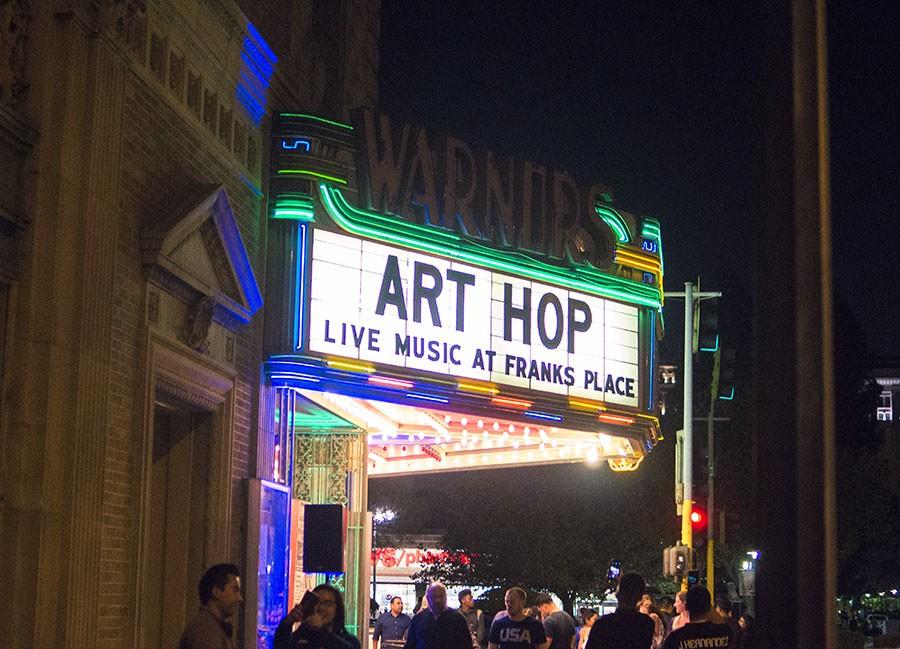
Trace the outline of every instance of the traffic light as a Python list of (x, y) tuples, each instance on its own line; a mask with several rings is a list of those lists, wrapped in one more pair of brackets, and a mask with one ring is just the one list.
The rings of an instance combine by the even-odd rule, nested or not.
[(735, 368), (736, 354), (734, 349), (722, 349), (720, 353), (719, 367), (718, 391), (717, 395), (719, 399), (726, 400), (731, 400), (734, 398), (735, 386)]
[(693, 545), (696, 547), (700, 547), (705, 544), (708, 519), (706, 511), (701, 508), (693, 508), (690, 515), (690, 519), (692, 531)]
[(714, 301), (707, 301), (700, 306), (700, 314), (697, 332), (697, 349), (702, 352), (714, 352), (718, 350), (719, 343), (718, 326), (718, 315), (717, 306)]

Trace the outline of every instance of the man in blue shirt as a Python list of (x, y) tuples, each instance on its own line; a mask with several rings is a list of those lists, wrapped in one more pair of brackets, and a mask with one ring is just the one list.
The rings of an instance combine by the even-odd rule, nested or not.
[(411, 618), (403, 612), (403, 602), (399, 596), (394, 596), (390, 602), (390, 610), (379, 617), (374, 628), (372, 649), (378, 649), (379, 641), (383, 641), (383, 649), (402, 649), (405, 643)]
[(488, 644), (488, 649), (548, 649), (550, 641), (545, 635), (544, 628), (541, 622), (525, 614), (524, 609), (526, 598), (526, 594), (524, 590), (518, 587), (513, 587), (507, 591), (504, 598), (507, 615), (503, 616), (495, 616), (490, 629)]

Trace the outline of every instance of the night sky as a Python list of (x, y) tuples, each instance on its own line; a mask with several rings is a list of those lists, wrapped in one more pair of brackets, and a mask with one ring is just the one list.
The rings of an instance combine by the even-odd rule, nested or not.
[[(684, 281), (701, 276), (703, 289), (726, 291), (722, 308), (747, 318), (753, 279), (752, 223), (754, 154), (762, 133), (754, 116), (757, 67), (753, 64), (761, 33), (751, 12), (717, 3), (569, 2), (422, 2), (418, 0), (384, 0), (381, 30), (380, 108), (398, 118), (427, 125), (429, 132), (453, 134), (471, 143), (568, 170), (580, 179), (605, 181), (614, 188), (617, 203), (635, 213), (656, 216), (663, 224), (667, 290), (683, 290)], [(831, 3), (829, 20), (835, 287), (865, 328), (873, 353), (898, 353), (895, 332), (900, 331), (900, 284), (897, 271), (900, 231), (893, 218), (900, 207), (897, 186), (900, 156), (894, 118), (898, 106), (896, 8), (846, 0)], [(669, 302), (666, 311), (670, 354), (680, 353), (680, 303)]]

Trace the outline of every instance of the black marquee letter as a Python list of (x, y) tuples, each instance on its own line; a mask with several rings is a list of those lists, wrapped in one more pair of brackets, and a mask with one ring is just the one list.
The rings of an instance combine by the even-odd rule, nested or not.
[[(563, 333), (562, 305), (558, 297), (552, 293), (545, 293), (541, 298), (538, 305), (538, 317), (537, 321), (538, 333), (541, 341), (547, 349), (557, 349), (562, 339)], [(551, 338), (547, 336), (545, 318), (548, 305), (552, 305), (556, 313), (556, 330)]]
[(376, 308), (376, 314), (383, 315), (387, 304), (392, 304), (398, 309), (398, 318), (402, 320), (407, 320), (407, 315), (399, 269), (398, 260), (397, 255), (389, 255), (387, 261), (384, 272)]
[(456, 284), (456, 331), (464, 331), (464, 317), (465, 295), (464, 297), (465, 286), (475, 286), (475, 276), (471, 274), (451, 269), (447, 269), (447, 279)]
[[(585, 332), (589, 330), (592, 323), (592, 313), (590, 307), (586, 302), (576, 299), (570, 298), (568, 302), (568, 353), (574, 353), (574, 340), (576, 331)], [(578, 321), (575, 317), (576, 313), (580, 313), (584, 315), (584, 321)]]
[(519, 308), (512, 305), (512, 285), (508, 283), (504, 283), (504, 308), (503, 337), (505, 341), (512, 341), (511, 323), (512, 319), (520, 319), (523, 323), (523, 343), (531, 345), (531, 321), (530, 317), (531, 303), (531, 288), (523, 288), (523, 307)]
[[(440, 315), (437, 306), (437, 298), (441, 293), (443, 285), (443, 279), (436, 267), (420, 262), (414, 262), (413, 312), (413, 322), (421, 322), (421, 302), (423, 298), (428, 301), (433, 326), (441, 327)], [(424, 275), (431, 277), (434, 283), (433, 287), (427, 288), (423, 286), (422, 281)]]

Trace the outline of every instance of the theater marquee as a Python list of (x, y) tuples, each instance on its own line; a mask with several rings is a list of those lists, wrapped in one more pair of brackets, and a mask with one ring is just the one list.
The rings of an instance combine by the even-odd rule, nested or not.
[(281, 114), (273, 127), (269, 246), (286, 260), (270, 267), (269, 282), (286, 288), (267, 305), (267, 327), (280, 338), (266, 364), (266, 380), (286, 396), (278, 408), (291, 408), (290, 426), (297, 430), (366, 430), (369, 477), (560, 462), (605, 461), (616, 471), (634, 470), (660, 439), (655, 390), (656, 346), (662, 331), (663, 272), (661, 231), (657, 220), (620, 209), (602, 185), (535, 162), (495, 152), (364, 111), (350, 125), (306, 114)]

